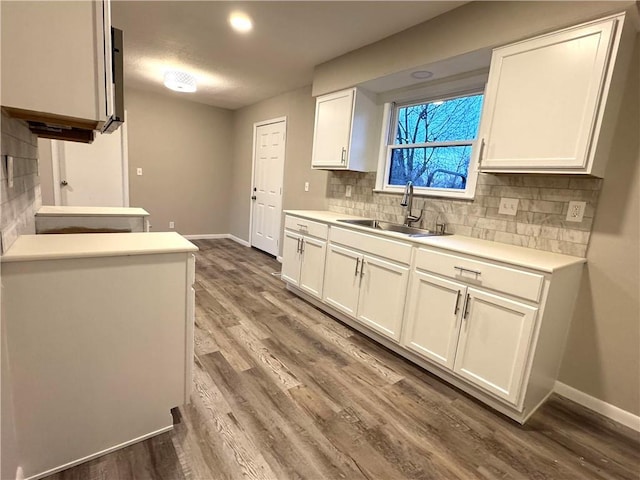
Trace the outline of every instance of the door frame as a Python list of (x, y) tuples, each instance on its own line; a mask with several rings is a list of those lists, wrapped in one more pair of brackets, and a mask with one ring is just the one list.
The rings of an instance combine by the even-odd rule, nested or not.
[[(62, 204), (60, 184), (60, 161), (65, 157), (64, 141), (58, 140), (51, 140), (51, 152), (52, 174), (54, 201), (54, 205), (61, 206)], [(127, 111), (125, 109), (125, 120), (120, 127), (122, 139), (121, 144), (122, 174), (123, 207), (130, 207), (129, 184), (129, 173), (128, 168), (129, 164), (128, 151)]]
[[(252, 158), (252, 166), (250, 188), (249, 194), (250, 202), (249, 229), (249, 247), (253, 246), (252, 242), (253, 224), (253, 207), (254, 203), (251, 199), (255, 182), (256, 145), (257, 135), (257, 131), (259, 127), (277, 123), (284, 122), (285, 143), (283, 163), (282, 186), (282, 199), (284, 192), (284, 173), (286, 162), (286, 151), (288, 135), (287, 128), (287, 116), (283, 116), (256, 122), (253, 125)], [(280, 218), (278, 228), (278, 253), (276, 257), (279, 262), (282, 262), (282, 256), (280, 253), (281, 247), (279, 240), (282, 239), (282, 218), (283, 206), (281, 201)]]

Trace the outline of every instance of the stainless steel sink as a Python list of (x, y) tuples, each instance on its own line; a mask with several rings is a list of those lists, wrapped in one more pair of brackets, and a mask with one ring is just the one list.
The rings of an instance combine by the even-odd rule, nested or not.
[(418, 237), (442, 235), (448, 235), (450, 234), (426, 230), (388, 222), (372, 219), (340, 219), (337, 221), (349, 224), (369, 228), (374, 230), (389, 231), (404, 234), (411, 237)]

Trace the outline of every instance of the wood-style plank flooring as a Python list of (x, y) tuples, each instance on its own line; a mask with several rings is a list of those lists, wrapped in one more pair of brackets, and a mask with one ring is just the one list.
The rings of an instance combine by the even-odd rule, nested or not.
[(554, 397), (523, 427), (506, 418), (314, 308), (287, 291), (282, 281), (271, 273), (280, 270), (280, 264), (267, 255), (226, 240), (196, 241), (201, 250), (197, 255), (195, 362), (192, 403), (175, 411), (175, 430), (52, 476), (48, 480), (165, 479), (348, 479), (640, 479), (640, 438), (635, 432), (610, 422), (560, 397)]

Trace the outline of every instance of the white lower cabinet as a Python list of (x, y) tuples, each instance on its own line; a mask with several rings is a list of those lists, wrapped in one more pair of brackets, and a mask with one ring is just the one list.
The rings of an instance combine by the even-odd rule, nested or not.
[(316, 297), (321, 298), (324, 278), (324, 267), (327, 241), (315, 238), (287, 230), (284, 231), (283, 255), (282, 278), (289, 283)]
[[(504, 248), (505, 257), (511, 255), (516, 261), (501, 261), (496, 258), (496, 246), (490, 242), (475, 239), (471, 245), (477, 252), (416, 244), (417, 240), (408, 240), (347, 228), (335, 223), (323, 230), (319, 225), (306, 225), (298, 219), (289, 221), (289, 231), (285, 231), (282, 278), (301, 293), (309, 293), (315, 297), (307, 299), (372, 338), (474, 396), (499, 411), (522, 423), (541, 405), (553, 390), (562, 358), (584, 262), (577, 258), (513, 247)], [(453, 237), (449, 244), (456, 245)]]
[(405, 331), (403, 337), (403, 345), (414, 352), (452, 371), (476, 385), (514, 404), (518, 401), (537, 308), (455, 282), (416, 269), (413, 275), (407, 310)]
[(399, 342), (409, 271), (408, 267), (392, 261), (375, 257), (341, 246), (330, 244), (328, 250), (325, 275), (324, 301), (333, 307), (353, 317), (373, 330), (394, 340)]
[(457, 374), (484, 389), (514, 404), (518, 402), (527, 359), (529, 354), (533, 328), (538, 308), (469, 287), (466, 292), (459, 338), (455, 359), (454, 370)]
[(365, 255), (361, 263), (361, 283), (357, 314), (357, 319), (374, 330), (399, 342), (409, 273), (409, 267), (392, 262)]
[(325, 270), (325, 286), (323, 298), (326, 303), (339, 310), (351, 316), (355, 317), (357, 312), (360, 287), (360, 263), (362, 260), (362, 254), (354, 250), (331, 244), (328, 249)]
[(404, 346), (416, 353), (449, 369), (453, 369), (464, 300), (465, 298), (466, 286), (460, 283), (442, 279), (418, 270), (412, 276), (403, 341)]

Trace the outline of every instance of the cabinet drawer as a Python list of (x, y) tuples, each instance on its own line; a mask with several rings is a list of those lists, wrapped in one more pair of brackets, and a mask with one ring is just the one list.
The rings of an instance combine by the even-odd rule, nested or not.
[(328, 236), (328, 226), (325, 224), (313, 221), (298, 217), (287, 215), (285, 219), (285, 228), (304, 234), (327, 240)]
[(357, 232), (332, 226), (330, 233), (330, 241), (354, 248), (380, 257), (391, 259), (404, 264), (409, 264), (411, 260), (412, 244)]
[(544, 278), (543, 274), (538, 274), (459, 256), (420, 248), (416, 257), (416, 268), (465, 281), (469, 283), (537, 302), (539, 300)]

